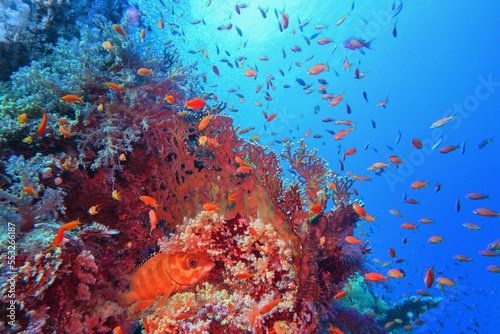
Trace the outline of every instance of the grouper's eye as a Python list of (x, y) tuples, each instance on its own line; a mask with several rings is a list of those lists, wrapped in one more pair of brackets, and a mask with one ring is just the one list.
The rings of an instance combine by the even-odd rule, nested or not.
[(192, 258), (188, 260), (188, 266), (193, 269), (197, 267), (198, 265), (198, 260), (193, 258)]

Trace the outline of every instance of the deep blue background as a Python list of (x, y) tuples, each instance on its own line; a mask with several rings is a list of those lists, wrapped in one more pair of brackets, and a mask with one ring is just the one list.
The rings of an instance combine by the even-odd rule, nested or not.
[[(500, 3), (492, 1), (478, 3), (469, 1), (404, 1), (403, 11), (395, 18), (391, 17), (393, 1), (357, 1), (351, 12), (351, 2), (315, 1), (266, 2), (254, 3), (237, 15), (232, 2), (214, 3), (209, 7), (201, 6), (194, 0), (186, 10), (184, 22), (203, 18), (208, 25), (187, 25), (186, 49), (196, 49), (203, 46), (210, 52), (208, 60), (199, 55), (192, 57), (208, 75), (208, 82), (219, 97), (240, 110), (232, 116), (243, 127), (256, 126), (257, 130), (244, 136), (260, 134), (262, 145), (269, 145), (279, 153), (282, 148), (273, 141), (284, 137), (296, 140), (309, 130), (324, 137), (320, 139), (306, 138), (307, 144), (328, 160), (333, 171), (339, 171), (337, 144), (324, 129), (337, 131), (343, 127), (320, 121), (325, 117), (355, 120), (355, 130), (341, 141), (341, 152), (353, 146), (359, 151), (345, 160), (345, 168), (358, 175), (369, 175), (374, 181), (355, 185), (366, 205), (367, 211), (378, 219), (372, 224), (362, 223), (358, 230), (370, 233), (357, 236), (369, 240), (374, 252), (369, 256), (374, 270), (384, 272), (397, 266), (408, 274), (403, 280), (391, 280), (390, 291), (380, 288), (378, 292), (393, 301), (424, 287), (423, 278), (427, 267), (433, 266), (437, 275), (454, 279), (458, 285), (441, 293), (434, 285), (430, 291), (444, 300), (441, 307), (426, 314), (427, 325), (418, 328), (418, 332), (427, 333), (432, 330), (450, 333), (465, 332), (469, 326), (481, 333), (494, 333), (500, 323), (497, 291), (500, 275), (488, 272), (486, 266), (500, 263), (499, 258), (485, 258), (477, 253), (500, 236), (500, 218), (484, 218), (471, 213), (474, 208), (485, 207), (500, 211), (499, 152), (500, 60)], [(376, 161), (387, 162), (388, 154), (395, 154), (406, 161), (397, 170), (390, 166), (382, 176), (376, 176), (366, 168)], [(328, 92), (337, 95), (345, 91), (344, 101), (338, 106), (330, 108), (317, 91), (319, 77), (329, 80)], [(373, 41), (365, 55), (342, 47), (342, 42), (351, 36)], [(255, 95), (255, 86), (265, 83), (267, 73), (274, 76), (275, 91), (269, 90), (274, 100), (266, 104), (262, 91)], [(429, 149), (442, 135), (443, 145), (466, 145), (463, 156), (459, 149), (446, 155)], [(383, 268), (373, 262), (374, 258), (389, 262), (388, 247), (396, 248), (397, 257), (406, 259), (404, 264)], [(279, 31), (274, 9), (283, 10), (290, 16), (290, 27), (283, 32)], [(244, 69), (231, 69), (219, 60), (224, 57), (231, 60), (239, 56), (247, 57)], [(308, 76), (307, 69), (314, 64), (327, 62), (331, 70), (319, 76)], [(326, 24), (329, 28), (308, 46), (303, 38), (318, 32), (313, 24)], [(430, 124), (455, 112), (456, 119), (440, 128), (432, 130)], [(464, 197), (469, 192), (489, 193), (489, 199), (474, 202)], [(296, 77), (313, 84), (314, 93), (307, 95), (295, 81)], [(244, 33), (241, 38), (235, 30), (219, 31), (214, 27), (232, 22)], [(416, 180), (430, 181), (430, 187), (413, 191), (409, 185)], [(256, 81), (244, 76), (242, 71), (250, 66), (259, 70)], [(265, 123), (262, 110), (279, 113), (272, 123)], [(226, 91), (231, 88), (237, 89), (247, 99), (241, 105), (236, 97)], [(419, 152), (410, 144), (413, 137), (421, 139), (426, 147)], [(352, 78), (355, 66), (369, 74), (360, 81)], [(402, 222), (411, 222), (420, 226), (415, 232), (399, 228)], [(473, 263), (460, 263), (452, 258), (457, 254), (473, 257)], [(462, 226), (467, 221), (483, 226), (481, 231), (473, 232)], [(403, 204), (404, 193), (420, 201), (419, 205)], [(334, 44), (320, 46), (315, 43), (321, 36), (333, 39)], [(433, 235), (443, 236), (444, 242), (432, 245), (426, 240)], [(481, 141), (492, 136), (494, 141), (481, 150), (476, 147)], [(349, 73), (343, 70), (342, 63), (346, 57), (353, 64)], [(389, 94), (389, 101), (386, 110), (375, 105)], [(259, 6), (270, 9), (265, 20), (255, 7)], [(297, 20), (312, 20), (300, 33)], [(389, 209), (397, 209), (405, 216), (401, 219), (388, 213)], [(436, 222), (425, 226), (417, 221), (425, 216)], [(337, 28), (335, 22), (349, 11), (349, 17)], [(215, 44), (232, 55), (216, 55)], [(215, 63), (222, 75), (216, 78), (210, 68)], [(289, 51), (294, 44), (303, 48), (299, 54)], [(437, 181), (443, 184), (441, 192), (436, 193), (433, 188)], [(346, 115), (346, 100), (354, 111)], [(497, 82), (493, 87), (485, 87), (484, 81)], [(399, 131), (403, 134), (399, 144), (394, 143)], [(362, 91), (368, 92), (369, 104), (362, 97)], [(391, 33), (395, 23), (398, 35), (395, 39)], [(264, 55), (271, 60), (265, 63), (257, 58)], [(373, 142), (367, 152), (362, 148), (369, 141)], [(455, 211), (457, 198), (461, 204), (460, 212)], [(264, 103), (264, 107), (255, 107), (254, 100)], [(318, 115), (312, 111), (317, 104), (321, 110)], [(475, 327), (470, 318), (476, 319), (481, 327)], [(444, 330), (436, 321), (440, 319), (445, 325)], [(282, 56), (282, 48), (287, 53), (286, 60)], [(303, 67), (297, 67), (294, 62), (302, 62)], [(279, 68), (285, 72), (284, 78), (279, 74)], [(310, 54), (315, 58), (305, 61)]]

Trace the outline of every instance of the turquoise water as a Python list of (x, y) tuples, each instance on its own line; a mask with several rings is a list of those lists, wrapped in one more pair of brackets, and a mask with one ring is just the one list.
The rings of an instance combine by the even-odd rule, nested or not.
[[(379, 299), (396, 303), (407, 295), (416, 296), (417, 289), (426, 289), (423, 281), (427, 268), (432, 267), (437, 277), (451, 278), (456, 285), (438, 290), (436, 282), (428, 291), (441, 300), (437, 307), (421, 315), (424, 325), (413, 325), (415, 333), (496, 333), (499, 276), (486, 267), (500, 265), (498, 248), (491, 257), (478, 254), (500, 237), (499, 218), (473, 214), (474, 209), (487, 208), (500, 213), (499, 186), (498, 112), (500, 104), (500, 73), (499, 4), (491, 0), (480, 4), (464, 1), (445, 2), (415, 1), (334, 1), (262, 1), (245, 4), (228, 1), (165, 1), (94, 2), (55, 6), (56, 17), (50, 19), (53, 27), (30, 34), (22, 34), (31, 23), (15, 25), (24, 7), (17, 2), (5, 3), (3, 17), (6, 51), (1, 62), (10, 64), (2, 93), (2, 190), (20, 193), (21, 175), (9, 171), (21, 166), (30, 171), (28, 163), (9, 158), (12, 154), (26, 157), (56, 155), (58, 147), (74, 159), (72, 168), (55, 167), (44, 158), (36, 164), (49, 166), (64, 180), (76, 169), (90, 171), (85, 181), (109, 167), (115, 177), (96, 177), (97, 181), (115, 190), (115, 183), (123, 185), (140, 167), (122, 174), (117, 157), (122, 152), (132, 161), (143, 123), (116, 128), (111, 115), (108, 128), (95, 123), (104, 122), (95, 109), (102, 102), (109, 116), (115, 111), (110, 106), (133, 106), (147, 96), (127, 94), (123, 99), (102, 85), (103, 81), (116, 82), (124, 88), (150, 85), (152, 77), (166, 77), (165, 54), (177, 54), (180, 64), (197, 64), (188, 70), (195, 75), (188, 96), (204, 96), (210, 106), (223, 101), (227, 107), (220, 114), (232, 116), (235, 126), (256, 129), (240, 136), (280, 153), (285, 142), (304, 139), (308, 148), (317, 150), (332, 171), (344, 175), (369, 176), (370, 182), (356, 181), (357, 199), (376, 222), (359, 221), (354, 236), (370, 243), (372, 253), (366, 255), (365, 270), (384, 273), (397, 266), (406, 276), (381, 285), (369, 285)], [(18, 251), (20, 261), (28, 261), (46, 244), (52, 244), (58, 225), (79, 218), (107, 225), (103, 220), (81, 216), (93, 205), (100, 204), (107, 218), (126, 212), (100, 203), (106, 194), (93, 194), (96, 200), (78, 198), (75, 183), (59, 190), (41, 179), (35, 190), (57, 189), (50, 195), (59, 213), (39, 211), (36, 219), (45, 232), (18, 234), (20, 245), (39, 238), (31, 255)], [(155, 249), (157, 239), (172, 232), (171, 226), (160, 222), (155, 237), (132, 255), (143, 258)], [(74, 135), (65, 142), (43, 138), (62, 138), (55, 117), (68, 117)], [(50, 113), (48, 133), (34, 136), (42, 116), (40, 106)], [(337, 106), (328, 106), (331, 99), (323, 99), (318, 79), (325, 80), (325, 93), (344, 97)], [(332, 135), (349, 126), (335, 124), (335, 120), (353, 121), (352, 131), (339, 141)], [(58, 101), (65, 94), (84, 95), (84, 104), (63, 104)], [(11, 221), (12, 198), (3, 195), (2, 220)], [(124, 310), (113, 312), (114, 320), (105, 324), (111, 329), (124, 320)], [(343, 43), (351, 37), (367, 45), (355, 50), (347, 49)], [(283, 178), (294, 179), (297, 175), (282, 158)], [(19, 317), (17, 331), (25, 330), (36, 318)], [(126, 133), (122, 141), (109, 146), (104, 143), (118, 131)], [(326, 70), (318, 75), (307, 74), (314, 64), (325, 64)], [(113, 32), (111, 24), (119, 24), (129, 36), (125, 39)], [(138, 67), (153, 68), (153, 76), (137, 76)], [(377, 171), (366, 170), (377, 161), (391, 165)], [(471, 200), (465, 196), (473, 192), (488, 195), (484, 200)], [(105, 132), (90, 138), (84, 129), (95, 127)], [(396, 168), (387, 158), (393, 154), (405, 161)], [(421, 190), (411, 189), (411, 183), (420, 180), (429, 184)], [(431, 123), (452, 115), (448, 123), (431, 129)], [(15, 43), (31, 46), (12, 57)], [(16, 116), (27, 111), (29, 122), (21, 126)], [(417, 230), (404, 230), (400, 225), (408, 221), (418, 226)], [(464, 228), (463, 223), (474, 223), (482, 228), (477, 232)], [(459, 146), (447, 154), (437, 152), (448, 144)], [(381, 263), (403, 258), (404, 262), (384, 268)], [(109, 40), (115, 51), (104, 52), (101, 43)], [(414, 137), (423, 141), (422, 150), (411, 145)], [(471, 262), (456, 261), (455, 254), (472, 258)], [(284, 30), (282, 12), (289, 17), (289, 26)], [(122, 274), (112, 279), (123, 289)], [(256, 71), (255, 79), (243, 73), (250, 68)], [(429, 243), (431, 236), (443, 237), (440, 243)], [(200, 112), (193, 112), (191, 122), (198, 123)], [(344, 151), (356, 147), (356, 152), (343, 158)], [(136, 197), (150, 187), (130, 191)], [(137, 322), (132, 321), (123, 328), (137, 329)], [(434, 220), (430, 225), (418, 222), (425, 217)], [(387, 254), (390, 247), (398, 253), (394, 259)], [(388, 212), (395, 209), (402, 213), (402, 219)], [(323, 319), (319, 330), (325, 332), (328, 323)], [(417, 205), (405, 203), (404, 198), (416, 199)], [(322, 37), (332, 40), (324, 45), (317, 44)], [(164, 30), (157, 27), (160, 17), (164, 20)], [(138, 218), (149, 231), (148, 219)], [(76, 250), (65, 249), (72, 257), (77, 256)], [(365, 77), (355, 79), (355, 68)], [(17, 25), (20, 37), (11, 36)], [(324, 211), (336, 208), (329, 201)], [(276, 113), (276, 118), (266, 121), (266, 116)], [(132, 199), (124, 204), (136, 208)], [(25, 142), (30, 134), (35, 144)], [(125, 248), (125, 239), (116, 242)], [(165, 91), (158, 89), (161, 100)], [(20, 289), (30, 287), (21, 282)], [(139, 35), (144, 28), (144, 41)], [(392, 332), (405, 332), (400, 327)], [(351, 68), (343, 68), (346, 60)], [(75, 233), (69, 240), (79, 239)], [(111, 229), (120, 229), (110, 222)]]

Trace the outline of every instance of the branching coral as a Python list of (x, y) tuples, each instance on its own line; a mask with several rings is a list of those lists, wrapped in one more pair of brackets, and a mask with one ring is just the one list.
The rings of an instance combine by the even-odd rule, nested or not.
[(54, 219), (65, 212), (65, 207), (63, 203), (65, 192), (58, 187), (54, 188), (48, 187), (41, 182), (48, 179), (53, 179), (51, 166), (55, 164), (53, 156), (44, 156), (38, 154), (26, 161), (23, 156), (12, 155), (5, 166), (4, 184), (9, 185), (4, 189), (0, 189), (0, 197), (3, 201), (0, 202), (0, 217), (5, 221), (16, 222), (22, 232), (32, 229), (36, 223), (46, 222)]
[(300, 140), (297, 147), (292, 151), (294, 145), (293, 142), (286, 142), (281, 157), (288, 161), (290, 164), (291, 169), (297, 172), (299, 180), (304, 186), (306, 195), (304, 196), (307, 203), (325, 205), (324, 191), (327, 179), (332, 175), (325, 160), (317, 155), (317, 150), (308, 151), (304, 141)]

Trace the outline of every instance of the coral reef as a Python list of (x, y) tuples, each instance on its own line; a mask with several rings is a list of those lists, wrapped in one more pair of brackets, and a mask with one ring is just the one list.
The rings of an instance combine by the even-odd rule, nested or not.
[[(4, 174), (0, 184), (1, 219), (16, 225), (16, 323), (10, 330), (29, 333), (70, 332), (84, 333), (109, 332), (118, 326), (131, 331), (144, 327), (149, 332), (255, 332), (317, 333), (326, 331), (331, 325), (355, 333), (378, 333), (384, 331), (376, 321), (361, 312), (375, 310), (376, 296), (358, 310), (343, 305), (332, 296), (350, 286), (358, 273), (363, 273), (368, 246), (349, 244), (344, 237), (353, 235), (359, 217), (351, 204), (355, 202), (351, 188), (355, 180), (330, 171), (325, 160), (307, 148), (304, 141), (286, 143), (282, 156), (299, 177), (289, 184), (283, 180), (277, 153), (238, 137), (231, 118), (220, 113), (226, 108), (211, 92), (204, 91), (203, 76), (197, 73), (196, 63), (182, 64), (175, 50), (165, 47), (161, 56), (154, 52), (148, 53), (138, 39), (128, 38), (116, 32), (106, 17), (94, 16), (92, 25), (80, 25), (79, 37), (60, 39), (49, 54), (15, 73), (9, 85), (3, 86), (0, 157)], [(158, 251), (170, 254), (187, 253), (206, 254), (215, 265), (199, 284), (173, 293), (166, 301), (161, 299), (135, 314), (117, 302), (117, 294), (127, 291), (130, 274), (150, 255)], [(145, 64), (154, 71), (154, 76), (137, 76), (137, 69)], [(186, 103), (194, 98), (204, 101), (201, 108), (187, 110)], [(0, 278), (2, 293), (7, 293), (9, 274), (3, 271)], [(60, 100), (66, 94), (74, 94), (75, 104)], [(111, 51), (102, 47), (102, 40), (111, 42)], [(65, 55), (69, 49), (77, 55), (69, 60)], [(2, 300), (1, 316), (6, 313), (6, 302)], [(130, 25), (126, 28), (138, 33), (139, 27)], [(48, 124), (41, 127), (42, 114)], [(4, 232), (0, 245), (5, 248)]]

